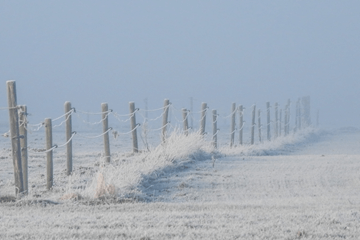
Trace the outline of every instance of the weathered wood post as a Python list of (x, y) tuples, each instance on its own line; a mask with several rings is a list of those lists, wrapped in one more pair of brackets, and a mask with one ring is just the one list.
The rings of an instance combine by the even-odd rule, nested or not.
[(240, 127), (239, 134), (239, 144), (242, 145), (243, 145), (243, 126), (244, 128), (243, 114), (244, 112), (243, 105), (240, 105), (239, 108), (239, 129)]
[(200, 134), (203, 135), (205, 134), (206, 116), (207, 108), (207, 103), (204, 103), (203, 101), (201, 109), (201, 121), (200, 130)]
[(49, 150), (53, 148), (52, 137), (52, 121), (50, 118), (46, 118), (45, 121), (46, 141), (46, 146), (47, 170), (47, 175), (46, 179), (47, 185), (47, 190), (51, 190), (51, 189), (53, 185), (53, 150)]
[(108, 116), (109, 114), (108, 105), (107, 103), (103, 103), (101, 104), (102, 110), (103, 128), (103, 133), (104, 133), (103, 137), (104, 143), (105, 161), (105, 162), (109, 163), (111, 159), (110, 149), (109, 134), (108, 129), (109, 131)]
[(186, 110), (188, 109), (182, 108), (183, 124), (183, 129), (186, 136), (188, 136), (188, 116), (189, 112)]
[(274, 107), (275, 115), (275, 120), (274, 129), (275, 127), (274, 132), (274, 138), (277, 138), (278, 136), (278, 125), (279, 127), (278, 122), (278, 103), (276, 102)]
[(252, 120), (251, 133), (251, 145), (255, 144), (254, 143), (254, 142), (255, 136), (254, 138), (255, 132), (255, 126), (256, 122), (255, 124), (256, 114), (256, 105), (253, 106), (252, 116)]
[(19, 116), (20, 120), (19, 133), (21, 137), (20, 139), (21, 153), (22, 167), (23, 179), (23, 183), (24, 193), (27, 194), (28, 192), (28, 161), (27, 140), (27, 108), (25, 105), (21, 105), (19, 111), (20, 109)]
[(214, 148), (217, 148), (217, 138), (218, 132), (217, 123), (217, 119), (218, 115), (217, 114), (217, 110), (212, 110), (213, 120), (213, 144)]
[(72, 171), (72, 140), (70, 140), (72, 136), (72, 114), (71, 110), (72, 110), (71, 106), (71, 102), (67, 101), (66, 103), (65, 101), (64, 107), (66, 115), (65, 116), (66, 121), (65, 125), (66, 123), (65, 129), (66, 127), (66, 142), (68, 142), (67, 146), (66, 144), (67, 159), (66, 164), (67, 162), (67, 174), (68, 176), (71, 175)]
[(132, 139), (133, 141), (133, 152), (136, 153), (138, 152), (138, 145), (137, 132), (136, 128), (137, 126), (136, 122), (135, 109), (135, 103), (133, 102), (129, 102), (129, 106), (131, 117), (130, 116), (131, 122)]
[(20, 137), (19, 130), (19, 124), (17, 104), (16, 88), (16, 84), (14, 80), (6, 82), (7, 86), (8, 105), (9, 111), (10, 133), (12, 149), (12, 154), (14, 170), (15, 186), (15, 195), (17, 196), (24, 191), (23, 178), (22, 166), (21, 153)]
[(258, 109), (258, 128), (259, 138), (259, 142), (262, 142), (261, 133), (261, 111), (262, 110)]
[(230, 134), (231, 138), (230, 142), (230, 146), (231, 148), (234, 144), (235, 134), (235, 121), (236, 107), (236, 103), (232, 103), (231, 114), (231, 130)]
[(166, 135), (168, 122), (169, 108), (170, 103), (168, 99), (165, 99), (164, 102), (164, 106), (163, 111), (164, 111), (163, 115), (163, 119), (162, 136), (162, 142), (165, 143), (166, 139)]
[(270, 102), (268, 102), (266, 103), (267, 107), (267, 140), (269, 141), (271, 140), (270, 129)]

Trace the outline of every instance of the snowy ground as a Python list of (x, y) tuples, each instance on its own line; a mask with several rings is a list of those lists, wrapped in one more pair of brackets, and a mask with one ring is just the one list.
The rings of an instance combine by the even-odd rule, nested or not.
[[(118, 165), (112, 165), (112, 175), (107, 177), (108, 184), (112, 184), (116, 187), (118, 196), (133, 187), (134, 194), (140, 201), (123, 200), (117, 203), (110, 198), (102, 200), (88, 198), (89, 192), (80, 189), (78, 193), (86, 197), (82, 200), (60, 200), (63, 186), (61, 181), (51, 194), (42, 193), (41, 197), (36, 196), (40, 191), (31, 190), (31, 196), (18, 201), (0, 203), (0, 239), (191, 239), (360, 239), (360, 130), (352, 128), (348, 128), (329, 132), (308, 132), (304, 135), (263, 144), (253, 147), (221, 148), (219, 154), (210, 153), (207, 146), (196, 145), (196, 138), (187, 148), (194, 147), (193, 152), (183, 155), (180, 150), (174, 156), (163, 149), (154, 149), (154, 155), (146, 155), (149, 160), (159, 159), (157, 168), (144, 167), (143, 171), (136, 169), (137, 176), (125, 183), (114, 175), (127, 174), (119, 170), (127, 166), (126, 171), (133, 171), (120, 155)], [(64, 192), (74, 191), (74, 186), (78, 186), (83, 179), (79, 177)], [(0, 193), (8, 193), (11, 183), (2, 183)], [(178, 163), (174, 166), (160, 159), (164, 155)], [(83, 169), (84, 175), (89, 174), (89, 179), (98, 177), (95, 173)], [(41, 177), (33, 179), (36, 190), (40, 184)], [(89, 180), (87, 189), (94, 190)], [(202, 148), (202, 152), (197, 152), (196, 148)], [(136, 163), (138, 159), (128, 157)], [(1, 176), (5, 176), (3, 169)]]

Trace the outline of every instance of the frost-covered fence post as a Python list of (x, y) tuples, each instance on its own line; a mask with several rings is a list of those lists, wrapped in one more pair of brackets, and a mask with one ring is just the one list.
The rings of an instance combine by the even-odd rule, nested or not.
[(129, 104), (131, 124), (132, 137), (133, 143), (133, 152), (136, 153), (138, 152), (138, 147), (137, 132), (136, 128), (137, 126), (136, 122), (135, 109), (135, 103), (133, 102), (129, 102)]
[(200, 134), (203, 135), (205, 134), (206, 116), (207, 108), (207, 103), (204, 103), (203, 101), (201, 111), (201, 121), (200, 130)]
[(187, 109), (183, 108), (182, 109), (183, 123), (183, 127), (184, 133), (187, 137), (188, 135), (188, 115), (189, 113)]
[(66, 160), (67, 166), (67, 174), (68, 176), (71, 175), (72, 171), (72, 140), (70, 140), (72, 136), (72, 121), (71, 102), (67, 101), (64, 105), (65, 112), (66, 126), (65, 125), (66, 131), (66, 142), (68, 142), (67, 146), (66, 144), (67, 158), (67, 162)]
[(266, 103), (267, 107), (267, 140), (269, 141), (271, 140), (270, 129), (270, 102), (268, 102)]
[(251, 145), (255, 144), (254, 143), (255, 136), (254, 138), (255, 132), (255, 126), (256, 110), (256, 105), (253, 106), (252, 116), (252, 120), (251, 133)]
[(243, 114), (244, 108), (243, 110), (243, 105), (240, 105), (239, 108), (239, 129), (240, 127), (239, 134), (239, 144), (242, 145), (243, 145), (243, 129), (244, 123), (243, 118)]
[(20, 109), (19, 116), (20, 120), (19, 133), (21, 137), (20, 139), (21, 153), (22, 167), (23, 179), (23, 183), (24, 193), (27, 194), (28, 192), (28, 161), (27, 140), (27, 108), (25, 105), (21, 105), (19, 111)]
[(53, 150), (50, 150), (53, 148), (52, 137), (52, 121), (50, 118), (46, 118), (45, 121), (46, 141), (46, 146), (47, 170), (47, 175), (46, 179), (47, 185), (47, 190), (51, 190), (51, 189), (53, 185)]
[(168, 121), (169, 107), (170, 103), (168, 99), (165, 99), (164, 102), (164, 110), (163, 119), (162, 136), (162, 141), (164, 144), (166, 140), (166, 136)]
[(218, 132), (217, 123), (217, 119), (218, 115), (217, 114), (217, 110), (212, 110), (213, 120), (213, 144), (214, 148), (217, 148), (217, 136)]
[(274, 107), (275, 115), (275, 120), (274, 129), (275, 127), (274, 132), (274, 138), (277, 138), (278, 136), (278, 125), (279, 127), (278, 122), (278, 103), (276, 102)]
[(16, 85), (15, 81), (6, 81), (7, 87), (8, 105), (9, 111), (10, 133), (12, 148), (12, 153), (14, 170), (15, 186), (15, 192), (16, 196), (24, 191), (23, 180), (22, 166), (21, 155), (21, 150), (19, 128), (18, 111), (17, 106)]
[(261, 111), (262, 110), (258, 109), (258, 128), (259, 138), (259, 142), (262, 142), (261, 133)]
[(111, 159), (110, 148), (109, 138), (109, 134), (108, 129), (109, 131), (108, 122), (108, 116), (109, 114), (108, 105), (107, 103), (103, 103), (101, 104), (102, 110), (103, 128), (103, 133), (104, 133), (103, 137), (104, 141), (105, 161), (108, 163), (109, 163)]
[(231, 148), (234, 144), (235, 134), (235, 121), (236, 107), (236, 103), (232, 103), (231, 114), (231, 130), (230, 134), (231, 138), (230, 142), (230, 146)]

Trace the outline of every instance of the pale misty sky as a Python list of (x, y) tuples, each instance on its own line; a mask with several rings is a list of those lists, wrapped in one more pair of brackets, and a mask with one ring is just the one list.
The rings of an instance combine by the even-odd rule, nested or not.
[[(0, 75), (1, 82), (0, 107), (6, 107), (6, 80), (17, 80), (18, 103), (27, 105), (35, 120), (62, 115), (64, 101), (70, 101), (77, 109), (99, 111), (101, 102), (108, 102), (110, 107), (121, 113), (128, 113), (128, 101), (134, 101), (137, 107), (144, 108), (144, 99), (148, 97), (149, 109), (162, 107), (164, 98), (169, 98), (176, 108), (190, 107), (190, 97), (194, 97), (195, 108), (199, 108), (202, 101), (208, 103), (210, 109), (217, 109), (222, 114), (229, 114), (232, 102), (249, 106), (256, 103), (258, 108), (265, 109), (265, 101), (278, 102), (283, 107), (289, 97), (294, 102), (299, 97), (311, 95), (313, 119), (316, 109), (320, 109), (320, 121), (323, 126), (351, 126), (360, 127), (360, 0), (340, 1), (336, 0), (209, 1), (89, 1), (11, 1), (1, 0), (0, 5)], [(0, 111), (0, 121), (7, 122), (7, 111)]]

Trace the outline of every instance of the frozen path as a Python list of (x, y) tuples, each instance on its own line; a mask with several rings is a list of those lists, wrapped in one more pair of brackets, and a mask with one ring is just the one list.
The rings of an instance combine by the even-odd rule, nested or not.
[(183, 170), (174, 175), (164, 176), (149, 184), (146, 190), (151, 203), (131, 203), (111, 205), (99, 205), (87, 206), (83, 204), (69, 203), (57, 205), (19, 207), (10, 203), (1, 205), (0, 228), (0, 238), (33, 239), (67, 239), (71, 238), (96, 239), (249, 239), (360, 239), (360, 132), (353, 129), (344, 129), (331, 134), (323, 134), (317, 139), (306, 144), (295, 146), (279, 155), (265, 156), (227, 157), (215, 160), (214, 168), (211, 159), (187, 165)]

